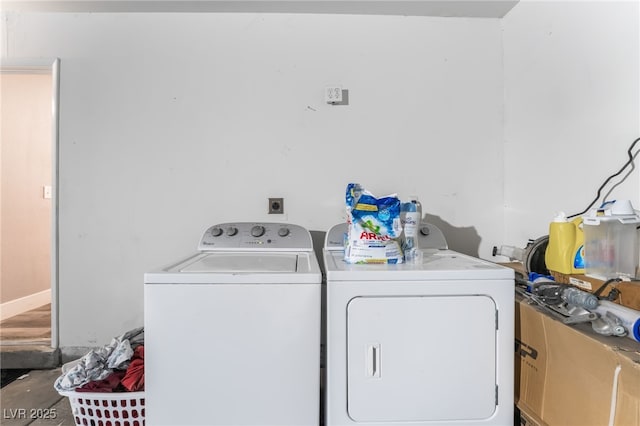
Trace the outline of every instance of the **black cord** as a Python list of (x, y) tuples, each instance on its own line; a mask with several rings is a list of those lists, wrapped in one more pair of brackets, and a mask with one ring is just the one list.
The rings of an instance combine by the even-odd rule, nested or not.
[(579, 213), (573, 214), (566, 217), (569, 219), (578, 216), (582, 215), (590, 210), (589, 209), (599, 200), (601, 196), (601, 192), (606, 185), (615, 177), (621, 174), (633, 161), (635, 155), (631, 153), (634, 147), (640, 140), (638, 137), (631, 145), (627, 151), (629, 159), (622, 167), (618, 172), (613, 175), (609, 176), (606, 180), (600, 187), (597, 191), (597, 194), (595, 198), (587, 208), (583, 211)]
[(620, 282), (623, 280), (620, 278), (613, 278), (604, 282), (593, 294), (600, 299), (600, 295), (606, 287), (610, 284), (614, 282)]
[(612, 290), (608, 293), (609, 294), (602, 299), (603, 300), (614, 302), (619, 296), (621, 293), (621, 291), (615, 287), (611, 289)]

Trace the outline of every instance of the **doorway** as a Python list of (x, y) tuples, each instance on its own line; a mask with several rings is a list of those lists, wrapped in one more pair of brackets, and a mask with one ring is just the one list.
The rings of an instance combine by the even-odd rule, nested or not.
[(58, 253), (57, 197), (59, 66), (59, 59), (16, 60), (6, 58), (0, 66), (0, 286), (0, 348), (3, 354), (19, 345), (24, 350), (46, 346), (53, 350), (58, 349), (58, 305), (57, 301)]

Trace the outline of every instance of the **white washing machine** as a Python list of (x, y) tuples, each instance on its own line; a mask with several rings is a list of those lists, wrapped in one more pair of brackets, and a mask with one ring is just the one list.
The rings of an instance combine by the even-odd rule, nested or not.
[(226, 223), (209, 227), (200, 241), (197, 254), (161, 270), (144, 274), (146, 423), (153, 426), (220, 425), (285, 426), (318, 425), (320, 405), (320, 330), (321, 274), (309, 231), (297, 225), (274, 223)]
[(343, 239), (347, 224), (336, 225), (327, 233), (324, 250), (327, 292), (327, 323), (325, 405), (325, 425), (439, 425), (513, 425), (514, 361), (514, 270), (449, 250), (440, 230), (433, 225), (423, 223), (419, 243), (423, 256), (422, 264), (348, 264), (343, 261)]

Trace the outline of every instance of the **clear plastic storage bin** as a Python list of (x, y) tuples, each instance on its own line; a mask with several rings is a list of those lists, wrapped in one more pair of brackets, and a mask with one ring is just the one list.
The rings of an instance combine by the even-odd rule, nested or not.
[(629, 200), (608, 203), (599, 209), (591, 211), (583, 217), (585, 275), (604, 280), (621, 277), (635, 277), (638, 271), (639, 261), (639, 243), (637, 227), (640, 223), (640, 218), (633, 209)]

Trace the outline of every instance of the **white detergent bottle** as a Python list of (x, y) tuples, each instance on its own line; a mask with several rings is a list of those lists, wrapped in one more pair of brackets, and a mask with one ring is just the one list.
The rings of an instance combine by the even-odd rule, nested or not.
[(418, 239), (418, 233), (422, 216), (422, 208), (417, 196), (411, 195), (408, 202), (403, 203), (402, 207), (403, 213), (402, 223), (404, 230), (404, 242), (403, 246), (405, 259), (405, 263), (412, 263), (418, 260), (416, 253), (418, 249), (417, 245)]

